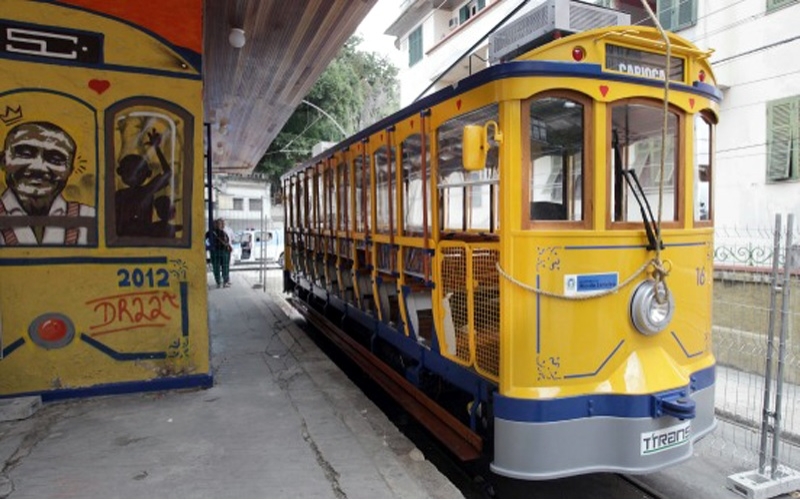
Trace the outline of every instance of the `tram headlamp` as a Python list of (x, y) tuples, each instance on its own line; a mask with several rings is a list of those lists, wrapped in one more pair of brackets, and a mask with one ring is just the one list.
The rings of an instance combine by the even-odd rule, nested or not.
[[(634, 291), (630, 303), (630, 314), (632, 322), (639, 332), (645, 335), (654, 335), (664, 330), (673, 318), (675, 309), (675, 299), (663, 282), (656, 284), (655, 280), (649, 279), (639, 284)], [(659, 296), (656, 296), (657, 291)]]

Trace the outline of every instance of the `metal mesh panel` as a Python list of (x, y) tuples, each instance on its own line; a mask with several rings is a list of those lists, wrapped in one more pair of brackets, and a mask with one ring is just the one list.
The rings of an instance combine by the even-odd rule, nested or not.
[[(449, 310), (452, 321), (453, 332), (444, 332), (445, 339), (454, 334), (456, 344), (455, 357), (466, 364), (471, 361), (470, 351), (468, 317), (468, 303), (466, 255), (466, 247), (443, 247), (441, 254), (441, 275), (442, 293), (445, 303), (449, 305)], [(443, 351), (452, 354), (452, 350), (443, 349)], [(445, 307), (445, 316), (447, 313), (447, 307)], [(450, 327), (446, 325), (445, 330)]]
[(474, 319), (476, 354), (476, 367), (479, 372), (496, 380), (499, 375), (499, 346), (500, 312), (499, 274), (496, 267), (499, 257), (499, 251), (492, 249), (473, 249), (472, 253), (474, 294)]
[[(786, 252), (786, 229), (744, 229), (718, 228), (715, 234), (715, 253), (713, 321), (714, 352), (717, 359), (716, 410), (720, 424), (713, 434), (701, 444), (709, 452), (723, 457), (740, 468), (730, 473), (758, 467), (761, 453), (765, 453), (768, 465), (773, 449), (773, 430), (776, 423), (780, 425), (778, 462), (797, 470), (800, 466), (800, 277), (793, 248)], [(772, 376), (766, 408), (779, 416), (779, 421), (769, 419), (766, 447), (762, 447), (762, 413), (765, 406), (765, 375), (770, 357), (772, 361)], [(780, 334), (783, 321), (781, 317), (783, 309), (786, 331), (785, 354), (782, 365), (781, 406), (776, 408), (777, 378), (780, 361)], [(781, 286), (785, 261), (792, 273), (786, 286)], [(778, 258), (777, 286), (773, 287), (772, 267), (774, 258)], [(771, 349), (768, 342), (771, 322), (773, 326), (773, 341)], [(784, 290), (788, 290), (789, 299), (783, 304)], [(796, 227), (793, 231), (796, 242), (798, 233)], [(778, 234), (778, 248), (776, 253), (776, 230)]]

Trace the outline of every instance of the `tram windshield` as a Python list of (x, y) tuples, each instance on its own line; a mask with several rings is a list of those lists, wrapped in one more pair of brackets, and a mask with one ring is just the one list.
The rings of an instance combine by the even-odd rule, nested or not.
[(529, 138), (525, 161), (527, 168), (527, 190), (531, 221), (584, 221), (584, 177), (586, 145), (585, 122), (586, 105), (577, 99), (557, 96), (534, 97), (526, 106), (528, 111), (523, 113), (523, 130), (529, 131)]
[(661, 217), (661, 221), (674, 221), (678, 219), (677, 202), (678, 177), (677, 173), (679, 136), (678, 138), (677, 116), (671, 112), (668, 117), (666, 146), (667, 150), (663, 173), (663, 189), (661, 185), (662, 171), (661, 173), (663, 109), (655, 105), (635, 103), (624, 103), (613, 107), (612, 116), (610, 146), (613, 150), (611, 155), (614, 177), (611, 187), (612, 215), (613, 222), (644, 222), (640, 204), (636, 200), (637, 194), (633, 186), (625, 180), (626, 171), (632, 173), (641, 185), (643, 196), (642, 203), (649, 204), (655, 217), (658, 217), (659, 197), (663, 199)]

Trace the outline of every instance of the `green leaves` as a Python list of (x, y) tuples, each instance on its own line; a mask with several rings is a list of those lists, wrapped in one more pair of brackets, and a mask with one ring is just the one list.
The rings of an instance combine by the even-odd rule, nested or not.
[[(362, 41), (360, 37), (354, 35), (346, 43), (304, 98), (315, 106), (303, 103), (299, 105), (273, 141), (256, 168), (256, 172), (266, 173), (271, 178), (273, 194), (279, 194), (280, 176), (298, 162), (310, 157), (313, 146), (322, 141), (339, 142), (345, 138), (339, 128), (344, 129), (349, 136), (363, 129), (396, 111), (399, 107), (398, 69), (384, 57), (376, 53), (359, 51), (358, 46)], [(322, 109), (325, 113), (318, 111), (314, 106)]]

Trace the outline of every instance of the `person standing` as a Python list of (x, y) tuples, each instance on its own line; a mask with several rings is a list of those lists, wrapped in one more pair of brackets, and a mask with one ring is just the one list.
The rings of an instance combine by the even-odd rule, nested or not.
[[(229, 250), (229, 254), (228, 265), (230, 266), (233, 256), (232, 246), (235, 241), (233, 232), (227, 225), (225, 219), (220, 219), (222, 226), (222, 228), (228, 236), (229, 246), (230, 244)], [(227, 278), (225, 281), (225, 286), (230, 286), (231, 284)]]
[(228, 234), (224, 228), (224, 219), (217, 219), (214, 223), (214, 228), (206, 233), (206, 238), (209, 242), (211, 259), (213, 272), (217, 288), (230, 286), (229, 269), (231, 254), (231, 243)]

